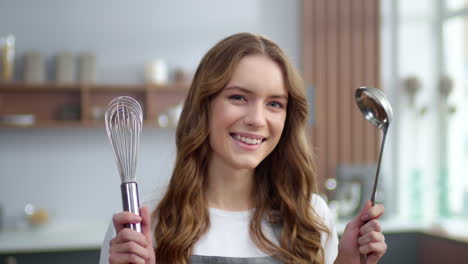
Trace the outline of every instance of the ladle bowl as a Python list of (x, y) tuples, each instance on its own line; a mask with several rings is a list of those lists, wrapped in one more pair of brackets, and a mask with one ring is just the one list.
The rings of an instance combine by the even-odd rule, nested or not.
[(355, 94), (356, 102), (358, 106), (367, 121), (368, 120), (371, 124), (381, 129), (384, 129), (384, 127), (388, 127), (391, 122), (393, 117), (393, 113), (392, 108), (389, 102), (386, 98), (384, 94), (378, 89), (370, 87), (361, 87), (357, 89)]

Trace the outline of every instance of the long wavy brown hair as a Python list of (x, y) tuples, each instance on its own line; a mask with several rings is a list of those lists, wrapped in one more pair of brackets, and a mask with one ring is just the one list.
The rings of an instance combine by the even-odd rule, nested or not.
[[(282, 50), (273, 42), (264, 36), (247, 33), (239, 33), (226, 38), (215, 45), (203, 58), (198, 67), (184, 105), (176, 133), (177, 156), (173, 173), (167, 191), (152, 215), (153, 220), (157, 223), (154, 236), (157, 245), (155, 251), (157, 264), (187, 264), (191, 254), (193, 246), (209, 228), (210, 222), (205, 195), (207, 179), (207, 170), (211, 151), (209, 141), (209, 119), (210, 103), (226, 86), (240, 60), (245, 56), (256, 54), (262, 54), (269, 57), (279, 65), (282, 70), (288, 93), (287, 115), (283, 132), (277, 146), (255, 169), (254, 184), (256, 190), (254, 196), (255, 209), (250, 224), (250, 235), (255, 244), (266, 253), (272, 255), (286, 263), (324, 263), (324, 253), (320, 242), (321, 232), (329, 232), (311, 206), (312, 195), (317, 187), (315, 166), (306, 136), (308, 108), (303, 81)], [(261, 222), (266, 219), (273, 225), (278, 225), (281, 231), (278, 246), (269, 240), (262, 231)]]

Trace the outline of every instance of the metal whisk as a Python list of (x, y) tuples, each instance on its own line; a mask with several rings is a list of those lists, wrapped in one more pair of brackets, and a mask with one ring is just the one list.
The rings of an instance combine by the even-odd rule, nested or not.
[[(140, 135), (142, 130), (143, 116), (142, 109), (138, 102), (132, 98), (127, 96), (121, 96), (112, 100), (107, 107), (105, 114), (105, 123), (108, 137), (114, 151), (115, 157), (121, 180), (121, 190), (123, 210), (131, 212), (140, 216), (139, 207), (139, 199), (135, 173), (136, 167), (138, 150), (140, 143)], [(141, 226), (138, 222), (137, 224), (129, 224), (125, 226), (141, 233)]]

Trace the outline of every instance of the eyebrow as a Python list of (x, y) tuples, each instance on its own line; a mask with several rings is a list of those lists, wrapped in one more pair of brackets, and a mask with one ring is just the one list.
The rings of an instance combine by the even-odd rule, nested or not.
[[(238, 86), (229, 86), (224, 89), (226, 90), (239, 90), (248, 94), (253, 94), (253, 92), (252, 91), (242, 87)], [(268, 97), (271, 98), (276, 98), (281, 99), (288, 100), (288, 96), (286, 95), (272, 95)]]

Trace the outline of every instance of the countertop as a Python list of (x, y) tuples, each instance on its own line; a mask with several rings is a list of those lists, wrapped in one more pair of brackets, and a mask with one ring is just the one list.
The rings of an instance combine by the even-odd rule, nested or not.
[[(89, 221), (57, 223), (38, 228), (29, 228), (13, 231), (5, 231), (0, 232), (0, 253), (20, 253), (43, 252), (100, 249), (104, 237), (110, 223), (110, 221), (95, 220), (97, 221), (87, 220)], [(381, 221), (382, 228), (386, 234), (398, 233), (417, 232), (428, 234), (468, 243), (468, 227), (466, 220), (462, 221), (450, 220), (440, 221), (436, 224), (423, 224), (405, 221), (398, 219), (385, 219)], [(346, 222), (337, 222), (337, 229), (338, 233), (342, 233), (346, 225)]]
[[(432, 222), (417, 222), (396, 218), (388, 218), (380, 221), (382, 229), (385, 234), (406, 233), (420, 233), (443, 238), (464, 243), (468, 243), (468, 223), (466, 219), (443, 219)], [(337, 222), (337, 230), (340, 235), (343, 232), (347, 223), (345, 222)]]
[(40, 227), (29, 227), (14, 231), (10, 230), (4, 230), (0, 232), (0, 253), (20, 253), (41, 252), (95, 249), (100, 249), (103, 240), (110, 221), (93, 221), (89, 220), (85, 222), (73, 222), (55, 223)]

